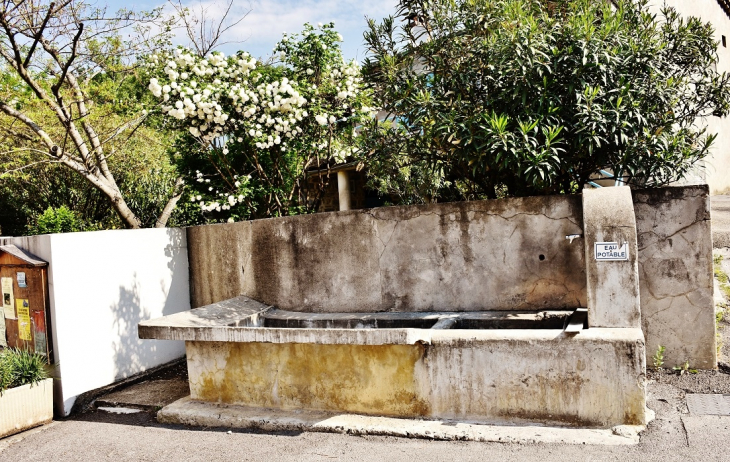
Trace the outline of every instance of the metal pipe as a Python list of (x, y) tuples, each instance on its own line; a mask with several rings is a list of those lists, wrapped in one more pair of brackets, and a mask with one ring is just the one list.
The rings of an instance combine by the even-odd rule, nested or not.
[(349, 178), (348, 171), (338, 171), (337, 174), (338, 189), (339, 199), (339, 211), (351, 210), (351, 202), (350, 191)]

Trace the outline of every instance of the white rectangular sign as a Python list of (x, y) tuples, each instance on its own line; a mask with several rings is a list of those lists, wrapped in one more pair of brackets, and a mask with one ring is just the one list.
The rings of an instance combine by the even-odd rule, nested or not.
[(627, 241), (620, 245), (616, 242), (597, 242), (594, 246), (595, 254), (594, 252), (595, 260), (600, 261), (627, 261), (629, 258), (628, 245)]

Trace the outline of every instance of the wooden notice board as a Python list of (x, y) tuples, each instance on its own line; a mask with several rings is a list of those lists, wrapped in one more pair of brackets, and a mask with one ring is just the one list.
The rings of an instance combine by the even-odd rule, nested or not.
[(12, 245), (1, 245), (0, 250), (0, 287), (2, 291), (2, 308), (0, 324), (0, 347), (18, 348), (43, 354), (51, 361), (51, 350), (48, 301), (47, 272), (48, 263), (29, 253)]

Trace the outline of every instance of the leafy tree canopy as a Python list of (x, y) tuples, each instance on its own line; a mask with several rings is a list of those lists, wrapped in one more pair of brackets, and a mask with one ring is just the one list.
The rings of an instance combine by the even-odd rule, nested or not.
[(136, 57), (153, 49), (170, 47), (170, 35), (176, 19), (165, 17), (160, 9), (138, 13), (126, 10), (113, 13), (83, 0), (61, 0), (53, 2), (38, 0), (0, 0), (0, 209), (3, 231), (15, 234), (47, 208), (65, 205), (79, 214), (84, 229), (97, 226), (118, 227), (165, 226), (180, 196), (180, 184), (169, 161), (165, 158), (167, 134), (159, 132), (142, 109), (148, 93), (137, 77)]
[(702, 124), (703, 117), (727, 115), (730, 101), (729, 76), (716, 72), (717, 50), (712, 27), (696, 18), (682, 18), (673, 8), (664, 7), (658, 15), (648, 12), (646, 0), (606, 2), (590, 0), (401, 0), (396, 16), (377, 23), (371, 20), (366, 37), (371, 53), (363, 67), (365, 78), (389, 121), (370, 125), (364, 134), (363, 160), (368, 163), (381, 186), (424, 200), (574, 193), (601, 169), (610, 169), (631, 184), (657, 186), (679, 179), (708, 154), (715, 135), (707, 133)]

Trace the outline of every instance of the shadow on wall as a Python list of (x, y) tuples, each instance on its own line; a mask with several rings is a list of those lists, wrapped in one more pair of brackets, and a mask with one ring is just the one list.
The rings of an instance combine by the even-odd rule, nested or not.
[[(155, 340), (139, 340), (137, 326), (140, 321), (176, 313), (190, 308), (187, 257), (184, 235), (180, 230), (168, 230), (169, 244), (163, 249), (169, 274), (159, 275), (164, 272), (161, 260), (151, 256), (155, 261), (138, 260), (138, 264), (156, 265), (160, 271), (156, 272), (159, 285), (158, 289), (154, 289), (154, 280), (140, 279), (136, 270), (133, 275), (131, 284), (120, 285), (118, 299), (110, 308), (113, 316), (113, 339), (115, 380), (122, 379), (182, 356), (184, 352), (183, 342), (175, 342)], [(179, 354), (175, 354), (175, 344), (178, 344)], [(159, 289), (162, 293), (153, 293)]]
[(118, 301), (111, 306), (113, 318), (113, 336), (115, 380), (124, 378), (144, 370), (149, 358), (153, 358), (157, 352), (157, 341), (152, 342), (140, 341), (137, 335), (137, 325), (141, 320), (149, 318), (149, 310), (142, 306), (140, 294), (140, 286), (136, 273), (130, 287), (120, 286)]
[(172, 314), (181, 311), (190, 309), (190, 298), (189, 269), (187, 252), (186, 233), (185, 229), (167, 229), (169, 243), (164, 250), (165, 257), (168, 259), (167, 266), (170, 271), (170, 283), (169, 287), (164, 279), (160, 279), (160, 288), (165, 298), (165, 303), (162, 311), (161, 316)]

